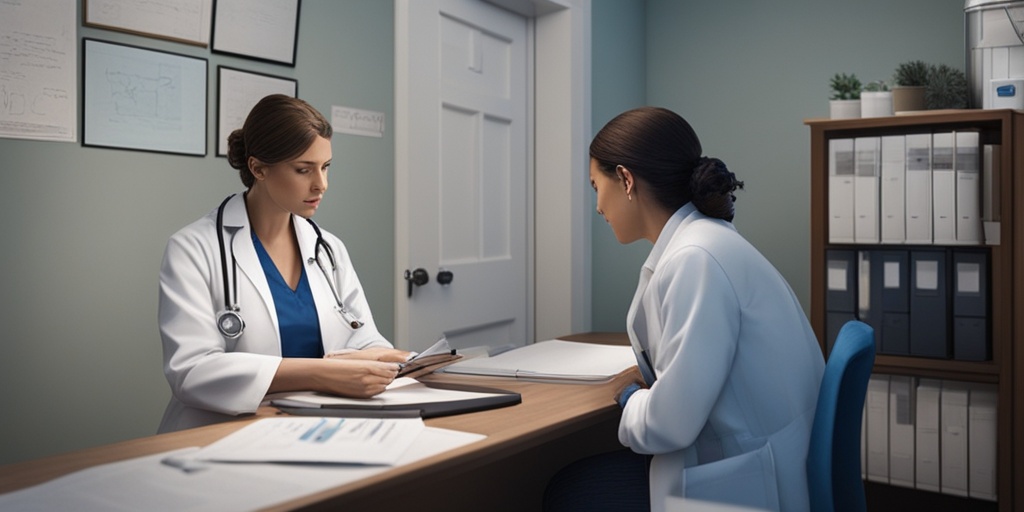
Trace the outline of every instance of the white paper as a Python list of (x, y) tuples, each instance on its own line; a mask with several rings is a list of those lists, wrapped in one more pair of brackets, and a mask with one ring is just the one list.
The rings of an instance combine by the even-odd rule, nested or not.
[(385, 114), (380, 112), (358, 109), (334, 105), (332, 109), (332, 128), (337, 133), (342, 133), (375, 137), (383, 137), (385, 129)]
[(226, 155), (228, 150), (227, 138), (233, 130), (242, 128), (247, 117), (253, 106), (266, 96), (277, 93), (295, 97), (297, 93), (297, 82), (293, 80), (236, 70), (220, 66), (219, 71), (219, 85), (221, 93), (219, 97), (217, 155)]
[(305, 462), (390, 465), (395, 463), (425, 428), (421, 418), (382, 419), (375, 418), (280, 417), (259, 420), (200, 450), (192, 457), (197, 460), (231, 462)]
[(900, 286), (900, 262), (896, 261), (885, 261), (883, 267), (883, 286), (887, 289), (898, 289)]
[(65, 0), (34, 0), (18, 2), (0, 2), (0, 137), (73, 142), (77, 140), (77, 34), (76, 3)]
[(211, 23), (212, 0), (163, 0), (158, 2), (131, 0), (89, 0), (83, 4), (86, 8), (85, 17), (87, 24), (103, 26), (132, 32), (150, 34), (190, 42), (204, 46), (208, 46)]
[[(171, 511), (213, 511), (261, 509), (370, 477), (389, 470), (390, 466), (255, 463), (243, 464), (209, 462), (203, 470), (187, 472), (160, 462), (170, 457), (187, 457), (197, 452), (197, 448), (187, 448), (98, 466), (75, 472), (48, 482), (0, 496), (0, 510), (36, 511), (71, 510), (78, 512), (133, 512), (143, 508), (148, 512)], [(485, 439), (483, 435), (426, 427), (397, 465), (404, 465)]]
[(831, 260), (827, 262), (827, 289), (830, 291), (847, 291), (847, 262), (843, 260)]
[(529, 379), (550, 380), (588, 381), (593, 382), (605, 381), (635, 365), (636, 359), (631, 346), (607, 345), (575, 342), (560, 340), (547, 340), (510, 350), (492, 357), (478, 358), (457, 362), (438, 371), (448, 373), (473, 374), (483, 375), (517, 377)]
[(976, 263), (957, 263), (957, 293), (980, 293), (981, 285), (981, 276), (980, 265)]
[(916, 289), (923, 290), (938, 290), (938, 261), (922, 260), (916, 262), (915, 266), (916, 276)]

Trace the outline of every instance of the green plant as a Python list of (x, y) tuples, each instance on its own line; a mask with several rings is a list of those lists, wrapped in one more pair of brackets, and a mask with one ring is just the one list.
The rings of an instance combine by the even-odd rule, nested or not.
[(877, 80), (864, 85), (863, 90), (865, 92), (885, 92), (890, 90), (888, 85), (885, 81), (881, 80)]
[(925, 94), (927, 109), (961, 109), (967, 107), (967, 99), (968, 85), (965, 72), (944, 64), (932, 68), (928, 76)]
[(917, 60), (902, 63), (897, 66), (893, 79), (893, 84), (900, 86), (926, 86), (928, 82), (928, 77), (932, 67), (923, 61)]
[(860, 80), (853, 74), (838, 73), (830, 79), (830, 86), (833, 93), (831, 97), (832, 100), (851, 100), (860, 98), (861, 84)]

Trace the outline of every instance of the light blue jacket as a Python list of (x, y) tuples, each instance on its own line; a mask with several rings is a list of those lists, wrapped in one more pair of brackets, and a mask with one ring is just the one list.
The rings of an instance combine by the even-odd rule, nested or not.
[(668, 494), (777, 510), (804, 511), (809, 508), (805, 463), (818, 390), (824, 367), (821, 350), (798, 300), (782, 276), (729, 222), (706, 217), (688, 203), (669, 219), (643, 267), (638, 288), (627, 317), (628, 333), (635, 350), (647, 352), (657, 379), (652, 387), (635, 392), (626, 404), (619, 427), (619, 440), (635, 452), (654, 455), (649, 476), (653, 511), (662, 510)]

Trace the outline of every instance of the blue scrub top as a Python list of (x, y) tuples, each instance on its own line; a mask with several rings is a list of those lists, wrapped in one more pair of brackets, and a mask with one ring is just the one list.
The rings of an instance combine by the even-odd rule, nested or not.
[(280, 332), (282, 357), (322, 358), (324, 354), (322, 339), (317, 312), (304, 266), (296, 289), (292, 290), (286, 282), (253, 230), (252, 240), (267, 279), (275, 305)]

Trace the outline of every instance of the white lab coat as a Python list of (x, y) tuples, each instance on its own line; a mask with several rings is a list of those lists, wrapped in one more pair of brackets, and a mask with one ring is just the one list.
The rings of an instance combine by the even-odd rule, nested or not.
[(727, 222), (707, 217), (688, 204), (674, 214), (664, 228), (642, 269), (640, 283), (627, 317), (628, 333), (635, 350), (647, 349), (657, 380), (651, 388), (636, 391), (625, 405), (619, 427), (619, 440), (635, 452), (653, 455), (650, 473), (652, 510), (662, 511), (668, 494), (787, 511), (808, 511), (809, 503), (805, 465), (818, 390), (825, 365), (819, 347), (799, 302), (780, 273)]
[[(242, 194), (237, 194), (227, 202), (223, 218), (225, 247), (229, 276), (229, 286), (233, 286), (230, 245), (237, 261), (237, 303), (246, 326), (240, 338), (230, 340), (221, 335), (215, 323), (215, 316), (225, 308), (221, 258), (216, 227), (217, 209), (172, 235), (168, 243), (160, 271), (159, 324), (163, 347), (165, 374), (173, 394), (159, 428), (161, 433), (227, 420), (236, 415), (255, 412), (267, 392), (281, 360), (280, 332), (275, 307), (268, 283), (252, 242), (249, 221)], [(316, 232), (303, 217), (293, 216), (292, 220), (307, 278), (316, 306), (325, 352), (343, 348), (392, 347), (378, 331), (346, 249), (339, 239), (321, 228), (324, 239), (333, 251), (337, 266), (333, 276), (344, 306), (366, 325), (354, 330), (336, 310), (336, 301), (324, 274), (310, 259), (315, 256)], [(328, 255), (321, 249), (320, 259), (330, 274), (331, 270)]]

